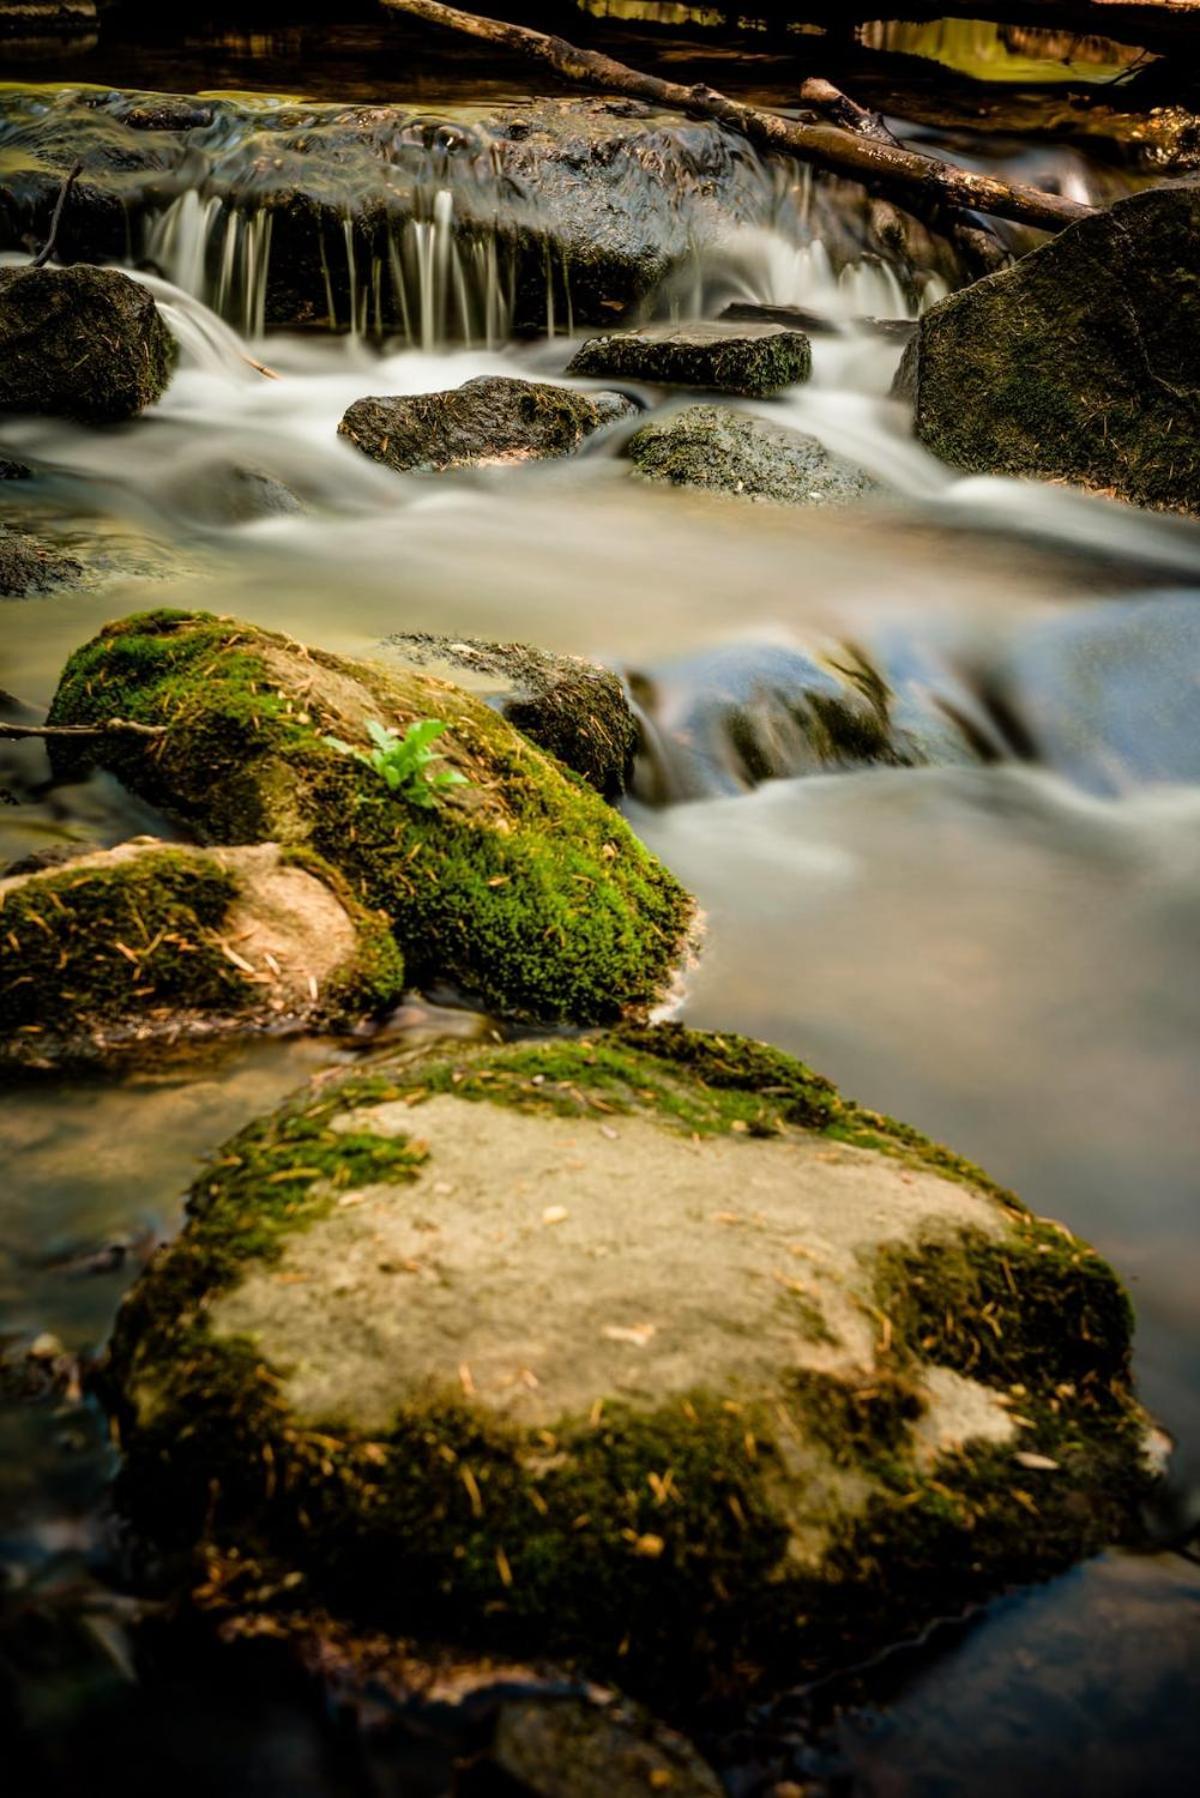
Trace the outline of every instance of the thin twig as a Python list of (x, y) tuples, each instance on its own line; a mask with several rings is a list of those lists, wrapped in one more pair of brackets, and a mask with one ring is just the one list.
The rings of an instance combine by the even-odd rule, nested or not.
[(155, 739), (165, 734), (167, 726), (151, 726), (124, 719), (112, 719), (96, 725), (23, 725), (0, 722), (0, 739), (5, 740), (48, 738), (95, 738), (109, 736), (126, 736)]
[(76, 181), (83, 172), (83, 162), (77, 162), (65, 177), (60, 188), (50, 222), (49, 234), (43, 247), (33, 259), (30, 265), (31, 269), (39, 269), (47, 264), (56, 247), (57, 236), (67, 199)]

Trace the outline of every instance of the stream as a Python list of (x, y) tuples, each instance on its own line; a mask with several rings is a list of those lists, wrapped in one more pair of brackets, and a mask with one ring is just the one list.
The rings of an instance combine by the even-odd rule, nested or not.
[[(643, 738), (629, 821), (700, 900), (707, 937), (679, 1007), (686, 1022), (765, 1038), (823, 1070), (846, 1092), (951, 1144), (1110, 1257), (1134, 1295), (1140, 1395), (1176, 1443), (1155, 1553), (1109, 1555), (896, 1651), (843, 1686), (782, 1696), (723, 1737), (717, 1754), (731, 1792), (808, 1791), (865, 1795), (1189, 1790), (1200, 1745), (1200, 1220), (1196, 1200), (1200, 1116), (1200, 526), (1046, 485), (954, 475), (913, 442), (889, 390), (901, 345), (854, 323), (865, 316), (907, 317), (948, 290), (943, 276), (830, 244), (858, 202), (831, 184), (788, 191), (766, 170), (769, 200), (655, 298), (659, 316), (715, 316), (730, 301), (805, 307), (835, 326), (815, 340), (812, 384), (750, 408), (806, 431), (872, 474), (879, 493), (847, 511), (756, 506), (636, 482), (617, 426), (565, 461), (420, 479), (381, 469), (334, 434), (345, 407), (363, 395), (431, 392), (488, 372), (560, 380), (573, 346), (560, 310), (551, 333), (510, 339), (498, 270), (455, 268), (436, 208), (402, 275), (412, 307), (407, 339), (256, 331), (264, 312), (242, 239), (223, 287), (209, 238), (229, 222), (186, 191), (159, 214), (150, 283), (182, 345), (181, 367), (163, 402), (134, 424), (98, 432), (48, 419), (4, 419), (0, 453), (33, 465), (34, 481), (0, 483), (0, 518), (49, 535), (89, 570), (80, 590), (0, 604), (0, 688), (27, 709), (47, 706), (65, 657), (107, 620), (160, 605), (210, 608), (360, 656), (400, 630), (530, 642), (612, 665), (630, 683)], [(106, 1494), (113, 1458), (98, 1412), (49, 1403), (0, 1405), (0, 1713), (29, 1759), (29, 1792), (74, 1792), (116, 1762), (122, 1791), (316, 1795), (440, 1789), (427, 1770), (398, 1768), (280, 1693), (204, 1686), (135, 1669)], [(47, 1079), (0, 1092), (0, 1344), (52, 1333), (71, 1353), (97, 1353), (122, 1292), (155, 1244), (180, 1226), (182, 1194), (206, 1155), (299, 1083), (372, 1052), (361, 1044), (280, 1038), (86, 1080)], [(812, 768), (787, 723), (798, 666), (851, 653), (889, 683), (930, 750), (928, 767)], [(55, 788), (40, 746), (0, 744), (0, 865), (48, 848), (172, 829), (105, 777)], [(82, 52), (22, 68), (21, 80), (206, 90), (213, 58), (261, 95), (282, 80), (279, 44), (255, 57), (225, 36), (193, 50), (103, 42), (99, 75)], [(979, 163), (1099, 195), (1124, 178), (1070, 142), (980, 141)], [(470, 1034), (486, 1025), (445, 993), (414, 996), (387, 1028), (389, 1040)], [(884, 47), (963, 62), (1005, 60), (997, 26), (946, 31), (933, 46), (915, 25)], [(1025, 33), (1003, 80), (1083, 67)], [(291, 50), (287, 91), (328, 98), (339, 67)], [(471, 70), (421, 74), (422, 104), (470, 105)], [(228, 482), (232, 466), (287, 497), (242, 517)], [(1110, 45), (1089, 59), (1100, 81), (1129, 65)]]

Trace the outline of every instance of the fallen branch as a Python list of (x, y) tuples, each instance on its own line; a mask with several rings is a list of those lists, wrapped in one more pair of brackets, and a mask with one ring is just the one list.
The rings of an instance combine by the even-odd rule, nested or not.
[(55, 204), (51, 218), (48, 236), (42, 248), (29, 264), (32, 269), (40, 269), (47, 264), (55, 250), (59, 228), (67, 200), (76, 181), (83, 172), (83, 162), (77, 162), (63, 180)]
[(1093, 209), (1074, 201), (1027, 186), (1010, 184), (919, 154), (862, 130), (849, 130), (838, 124), (789, 119), (731, 98), (705, 85), (687, 86), (645, 74), (598, 52), (580, 49), (565, 40), (520, 26), (469, 14), (435, 0), (381, 0), (387, 8), (539, 59), (570, 83), (622, 94), (671, 110), (710, 117), (767, 150), (793, 155), (824, 169), (859, 180), (876, 182), (926, 201), (935, 200), (1054, 232), (1090, 214)]
[(124, 719), (113, 719), (97, 725), (23, 725), (0, 722), (0, 740), (13, 740), (35, 738), (94, 738), (110, 736), (129, 736), (155, 739), (165, 734), (167, 726), (150, 726)]

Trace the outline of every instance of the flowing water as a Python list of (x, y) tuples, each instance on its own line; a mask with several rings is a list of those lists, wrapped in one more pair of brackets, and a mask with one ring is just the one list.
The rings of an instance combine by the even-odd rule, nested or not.
[[(568, 462), (421, 480), (385, 472), (335, 436), (338, 418), (362, 394), (432, 391), (489, 371), (557, 379), (572, 352), (563, 313), (516, 342), (501, 256), (465, 257), (452, 226), (463, 167), (437, 186), (377, 277), (346, 236), (346, 290), (369, 296), (386, 275), (401, 321), (384, 344), (356, 302), (341, 334), (261, 335), (270, 226), (207, 192), (211, 159), (197, 182), (147, 214), (136, 255), (182, 346), (182, 365), (163, 403), (133, 425), (98, 433), (47, 420), (5, 420), (0, 450), (35, 467), (34, 482), (4, 485), (0, 515), (54, 535), (90, 570), (82, 590), (4, 605), (0, 684), (28, 710), (48, 703), (64, 656), (108, 619), (152, 605), (207, 606), (361, 655), (399, 629), (529, 641), (605, 660), (627, 676), (643, 732), (631, 821), (701, 899), (708, 938), (681, 1005), (689, 1022), (759, 1035), (809, 1059), (855, 1095), (949, 1141), (1112, 1257), (1138, 1304), (1140, 1390), (1178, 1443), (1157, 1555), (1108, 1557), (894, 1656), (850, 1693), (798, 1693), (753, 1720), (723, 1754), (735, 1792), (782, 1777), (853, 1793), (1182, 1790), (1195, 1764), (1200, 1679), (1200, 1579), (1188, 1554), (1200, 1489), (1200, 1222), (1195, 1208), (1200, 1086), (1200, 527), (1033, 483), (957, 478), (914, 445), (888, 391), (900, 346), (852, 321), (910, 314), (944, 290), (939, 272), (872, 255), (854, 235), (863, 197), (764, 172), (763, 204), (732, 228), (707, 236), (653, 305), (661, 314), (715, 312), (732, 299), (807, 307), (837, 327), (816, 339), (813, 383), (759, 409), (862, 464), (880, 483), (876, 498), (849, 511), (782, 511), (638, 485), (621, 459), (619, 429)], [(17, 1617), (0, 1650), (20, 1672), (40, 1791), (77, 1790), (89, 1757), (144, 1746), (123, 1788), (322, 1793), (400, 1789), (275, 1697), (133, 1685), (102, 1505), (111, 1456), (92, 1411), (46, 1403), (0, 1411), (0, 1548)], [(72, 1353), (100, 1346), (117, 1299), (155, 1241), (179, 1226), (180, 1194), (204, 1155), (291, 1087), (361, 1049), (290, 1040), (81, 1083), (48, 1083), (1, 1094), (0, 1330), (18, 1344), (52, 1331)], [(0, 745), (0, 862), (63, 842), (108, 842), (164, 825), (106, 780), (53, 788), (39, 747)], [(886, 681), (931, 766), (831, 770), (813, 765), (795, 720), (804, 678), (850, 664)], [(416, 1000), (391, 1024), (392, 1039), (474, 1031), (483, 1021)], [(1055, 168), (1061, 183), (1106, 179), (1065, 148)]]

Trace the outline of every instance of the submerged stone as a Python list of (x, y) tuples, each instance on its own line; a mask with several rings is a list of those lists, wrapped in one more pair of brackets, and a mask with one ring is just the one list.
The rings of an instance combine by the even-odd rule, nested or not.
[[(425, 672), (335, 656), (249, 625), (200, 614), (159, 612), (113, 623), (70, 658), (51, 709), (52, 723), (93, 723), (115, 716), (168, 727), (150, 755), (137, 737), (52, 741), (53, 764), (64, 775), (99, 762), (208, 843), (274, 842), (310, 847), (343, 873), (363, 902), (388, 914), (414, 984), (453, 980), (495, 1011), (587, 1022), (642, 1010), (665, 996), (692, 921), (691, 899), (595, 792), (519, 733), (480, 698)], [(402, 732), (425, 720), (449, 727), (436, 741), (437, 772), (458, 774), (461, 781), (432, 796), (421, 768), (397, 789), (349, 750), (372, 753), (369, 725)]]
[(1139, 504), (1200, 512), (1200, 278), (1195, 263), (1200, 231), (1200, 184), (1181, 184), (1138, 194), (1080, 221), (1012, 266), (951, 296), (926, 313), (901, 365), (895, 390), (912, 403), (917, 438), (946, 462), (972, 472), (1051, 477), (1084, 484)]
[(486, 698), (514, 727), (585, 779), (607, 799), (616, 799), (625, 791), (634, 753), (636, 726), (624, 685), (618, 674), (576, 656), (547, 653), (530, 645), (443, 637), (425, 633), (397, 633), (383, 644), (390, 660), (441, 673)]
[(669, 386), (688, 386), (752, 397), (767, 397), (808, 379), (811, 372), (811, 346), (805, 333), (771, 322), (733, 324), (716, 321), (700, 321), (680, 326), (649, 327), (590, 339), (576, 352), (566, 371), (569, 375), (653, 382)]
[(160, 398), (169, 383), (177, 348), (149, 291), (118, 270), (78, 265), (67, 268), (0, 268), (0, 410), (59, 415), (89, 423), (115, 422), (130, 418)]
[(0, 597), (18, 598), (78, 585), (83, 573), (80, 563), (34, 534), (11, 530), (0, 523)]
[(715, 1693), (808, 1674), (1020, 1581), (1049, 1573), (1137, 1528), (1145, 1419), (1129, 1393), (1130, 1307), (1114, 1274), (1082, 1243), (1030, 1214), (978, 1170), (899, 1124), (843, 1100), (826, 1080), (780, 1052), (740, 1039), (663, 1026), (397, 1061), (298, 1101), (240, 1134), (195, 1187), (184, 1232), (134, 1287), (118, 1319), (106, 1380), (125, 1455), (119, 1501), (138, 1532), (171, 1556), (197, 1554), (198, 1603), (236, 1611), (242, 1590), (285, 1611), (322, 1606), (355, 1625), (565, 1658), (642, 1696), (694, 1711)]
[(269, 845), (216, 851), (146, 840), (71, 859), (65, 866), (0, 879), (0, 1061), (29, 1067), (96, 1059), (133, 1046), (185, 1041), (240, 1030), (341, 1024), (380, 1009), (400, 998), (404, 964), (385, 921), (355, 900), (339, 877), (315, 857)]
[(626, 451), (640, 476), (674, 485), (721, 492), (740, 497), (793, 505), (842, 505), (856, 501), (874, 491), (874, 483), (863, 471), (826, 450), (815, 438), (755, 416), (711, 405), (694, 405), (668, 418), (644, 424), (631, 438)]
[(364, 398), (350, 406), (337, 429), (364, 454), (398, 471), (434, 472), (461, 467), (516, 463), (570, 454), (595, 430), (622, 417), (635, 415), (638, 408), (618, 394), (585, 394), (554, 385), (505, 377), (483, 376), (467, 381), (462, 387), (441, 392), (388, 398)]

